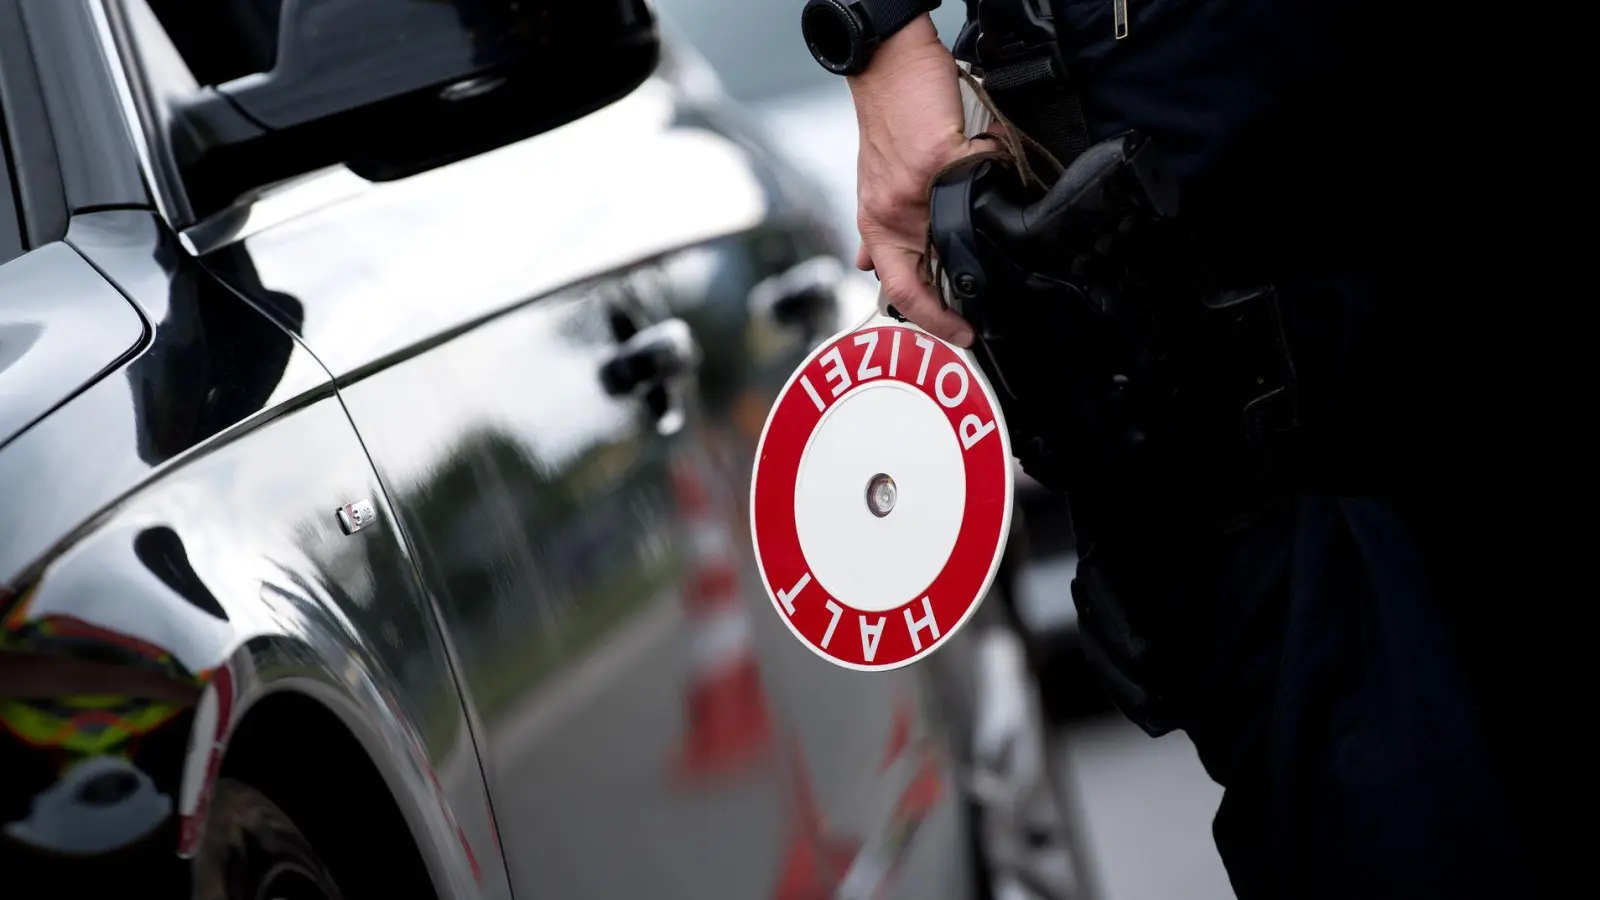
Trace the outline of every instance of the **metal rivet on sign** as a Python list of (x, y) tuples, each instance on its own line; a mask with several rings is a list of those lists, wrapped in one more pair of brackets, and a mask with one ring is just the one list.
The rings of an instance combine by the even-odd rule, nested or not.
[(875, 517), (882, 518), (886, 516), (893, 510), (897, 497), (897, 489), (892, 477), (881, 473), (870, 478), (867, 488), (866, 495), (868, 509)]

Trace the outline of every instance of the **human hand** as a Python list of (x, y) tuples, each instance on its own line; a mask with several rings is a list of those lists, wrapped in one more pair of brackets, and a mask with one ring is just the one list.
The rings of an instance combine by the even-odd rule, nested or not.
[(857, 223), (862, 242), (855, 261), (858, 269), (875, 271), (887, 297), (902, 316), (936, 336), (962, 347), (972, 346), (972, 327), (954, 311), (947, 309), (924, 277), (929, 183), (946, 165), (979, 149), (965, 137), (965, 125), (956, 60), (940, 42), (930, 18), (923, 15), (879, 46), (866, 70), (849, 78), (859, 126)]

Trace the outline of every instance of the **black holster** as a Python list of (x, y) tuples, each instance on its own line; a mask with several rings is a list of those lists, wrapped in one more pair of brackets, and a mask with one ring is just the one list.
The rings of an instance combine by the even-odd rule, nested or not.
[[(1293, 366), (1284, 343), (1275, 290), (1267, 287), (1234, 296), (1190, 299), (1167, 319), (1170, 330), (1129, 354), (1130, 367), (1144, 354), (1163, 362), (1131, 374), (1121, 391), (1131, 393), (1137, 381), (1143, 394), (1120, 405), (1103, 391), (1100, 402), (1117, 420), (1099, 413), (1093, 380), (1080, 382), (1079, 412), (1056, 419), (1066, 429), (1078, 428), (1079, 441), (1062, 434), (1056, 446), (1082, 445), (1087, 423), (1098, 418), (1115, 431), (1086, 442), (1100, 450), (1069, 450), (1058, 463), (1075, 526), (1079, 561), (1072, 587), (1085, 652), (1121, 711), (1150, 734), (1160, 735), (1182, 723), (1184, 660), (1197, 637), (1191, 627), (1198, 611), (1210, 607), (1216, 546), (1284, 496), (1290, 477), (1277, 452), (1297, 425)], [(1116, 439), (1118, 432), (1139, 434), (1137, 440)]]
[[(1273, 455), (1279, 440), (1297, 427), (1294, 368), (1289, 356), (1273, 287), (1223, 290), (1208, 282), (1204, 260), (1197, 258), (1158, 189), (1161, 175), (1149, 144), (1127, 134), (1088, 149), (1046, 194), (1024, 188), (1016, 171), (992, 158), (956, 167), (936, 185), (931, 203), (934, 246), (953, 288), (955, 305), (977, 330), (975, 354), (1002, 403), (1016, 456), (1032, 478), (1067, 496), (1080, 558), (1072, 590), (1087, 655), (1124, 713), (1152, 735), (1177, 727), (1181, 697), (1177, 675), (1183, 624), (1204, 585), (1204, 547), (1281, 495), (1283, 478)], [(1058, 210), (1049, 198), (1058, 194), (1072, 198)]]
[(1209, 548), (1285, 494), (1290, 480), (1281, 453), (1298, 435), (1297, 385), (1274, 286), (1219, 284), (1178, 216), (1177, 186), (1150, 142), (1132, 133), (1093, 143), (1079, 98), (1079, 77), (1062, 50), (1051, 0), (968, 0), (969, 22), (956, 42), (957, 57), (971, 63), (1000, 112), (1068, 168), (1044, 195), (1024, 187), (1017, 171), (993, 160), (958, 167), (936, 184), (930, 209), (933, 244), (954, 288), (955, 304), (977, 329), (976, 357), (997, 390), (1010, 429), (1014, 452), (1031, 478), (1066, 494), (1080, 557), (1072, 591), (1086, 654), (1121, 711), (1150, 734), (1163, 734), (1181, 722), (1185, 629), (1196, 609), (1207, 606)]

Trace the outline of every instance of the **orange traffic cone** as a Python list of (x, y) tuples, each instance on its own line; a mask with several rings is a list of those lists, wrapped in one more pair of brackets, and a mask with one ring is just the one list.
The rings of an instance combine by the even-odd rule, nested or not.
[(806, 771), (803, 755), (796, 746), (792, 759), (795, 802), (791, 816), (791, 827), (783, 864), (774, 892), (774, 900), (832, 900), (850, 867), (861, 850), (858, 843), (827, 836)]
[(899, 822), (919, 823), (932, 813), (943, 796), (944, 785), (939, 758), (932, 750), (924, 748), (920, 754), (919, 767), (915, 776), (907, 786), (895, 806), (894, 819)]
[[(918, 820), (930, 812), (942, 796), (942, 777), (937, 755), (919, 740), (916, 752), (918, 756), (918, 768), (896, 804), (895, 813), (897, 820)], [(913, 700), (907, 694), (900, 694), (897, 699), (885, 756), (879, 771), (887, 771), (901, 755), (912, 749), (912, 738), (914, 714)]]
[(691, 462), (681, 462), (674, 470), (674, 488), (693, 537), (691, 569), (684, 585), (683, 599), (688, 619), (692, 672), (686, 698), (686, 735), (674, 772), (680, 780), (697, 781), (730, 774), (765, 756), (771, 748), (772, 730), (752, 638), (752, 624), (740, 594), (740, 581), (728, 525), (716, 514), (702, 478)]
[(851, 842), (828, 838), (822, 854), (816, 853), (812, 841), (802, 834), (792, 832), (783, 868), (774, 895), (774, 900), (832, 900), (846, 872), (854, 861), (859, 849)]
[(913, 724), (913, 716), (910, 708), (911, 702), (902, 694), (897, 697), (884, 757), (879, 768), (880, 773), (889, 769), (910, 744)]

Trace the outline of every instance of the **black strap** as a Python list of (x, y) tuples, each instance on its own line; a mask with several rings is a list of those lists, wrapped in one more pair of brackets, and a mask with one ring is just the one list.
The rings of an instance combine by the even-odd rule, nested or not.
[(1015, 126), (1044, 147), (1065, 167), (1091, 144), (1074, 74), (1067, 68), (1060, 49), (1050, 0), (974, 0), (975, 12), (958, 42), (958, 57), (968, 59), (981, 73), (985, 90), (998, 108)]
[(886, 40), (918, 17), (938, 7), (941, 3), (928, 0), (869, 0), (860, 6), (871, 24), (874, 36), (880, 40)]
[(1052, 77), (1049, 60), (1036, 57), (996, 69), (985, 69), (983, 83), (997, 107), (1024, 133), (1042, 145), (1065, 166), (1091, 145), (1080, 99), (1066, 79)]

